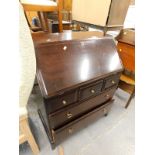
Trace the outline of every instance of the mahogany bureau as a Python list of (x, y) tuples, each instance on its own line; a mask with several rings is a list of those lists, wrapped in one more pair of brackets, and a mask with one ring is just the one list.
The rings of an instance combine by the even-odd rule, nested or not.
[[(123, 69), (122, 65), (117, 52), (116, 46), (112, 38), (108, 37), (101, 37), (99, 33), (98, 35), (82, 32), (80, 36), (74, 37), (78, 34), (72, 34), (72, 38), (68, 39), (64, 39), (67, 34), (54, 34), (49, 36), (49, 34), (45, 34), (33, 36), (35, 46), (37, 65), (37, 76), (38, 82), (44, 101), (39, 109), (39, 113), (53, 148), (62, 142), (66, 138), (71, 135), (95, 121), (102, 116), (107, 115), (111, 107), (113, 102), (112, 98), (117, 87), (121, 73)], [(49, 42), (44, 41), (47, 39), (51, 39)], [(62, 40), (62, 36), (64, 37)]]

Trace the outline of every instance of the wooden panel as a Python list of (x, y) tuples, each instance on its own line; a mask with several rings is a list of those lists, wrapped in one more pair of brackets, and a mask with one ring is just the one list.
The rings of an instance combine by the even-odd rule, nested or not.
[(105, 26), (106, 24), (107, 19), (110, 5), (111, 1), (112, 0), (73, 0), (72, 13), (72, 19), (75, 20), (83, 22), (92, 24), (101, 26)]
[(25, 136), (20, 136), (20, 140), (18, 141), (23, 142), (26, 140), (27, 140), (34, 154), (38, 154), (39, 152), (39, 150), (38, 145), (37, 145), (35, 140), (33, 136), (28, 123), (28, 119), (25, 119), (19, 122), (20, 132)]
[(132, 93), (134, 89), (134, 85), (127, 84), (126, 82), (120, 80), (119, 84), (119, 88), (129, 93), (129, 94), (133, 94)]
[(83, 100), (91, 97), (96, 95), (100, 93), (102, 88), (103, 83), (103, 79), (102, 81), (99, 81), (90, 85), (85, 86), (81, 88), (80, 87), (80, 91), (79, 94), (80, 92), (79, 100)]
[(37, 46), (39, 44), (43, 44), (55, 42), (69, 40), (79, 40), (84, 39), (99, 38), (103, 38), (103, 32), (93, 31), (82, 32), (78, 32), (66, 31), (68, 32), (57, 34), (59, 33), (46, 33), (42, 32), (32, 33), (32, 38), (34, 42), (35, 46)]
[(120, 77), (120, 74), (116, 74), (116, 75), (111, 76), (107, 78), (105, 84), (105, 88), (108, 88), (112, 86), (117, 85)]
[(112, 38), (108, 37), (104, 37), (103, 39), (92, 39), (77, 41), (70, 41), (54, 43), (39, 45), (36, 48), (37, 68), (37, 73), (38, 81), (41, 86), (43, 94), (45, 98), (51, 97), (63, 91), (68, 89), (72, 89), (76, 86), (80, 86), (84, 82), (93, 80), (97, 80), (102, 77), (103, 78), (109, 74), (115, 73), (122, 70), (122, 66), (116, 48), (116, 46)]
[(131, 85), (135, 85), (135, 83), (134, 79), (131, 78), (123, 74), (122, 74), (120, 78), (120, 80), (125, 82), (126, 83)]
[(20, 0), (21, 3), (25, 11), (44, 11), (42, 12), (46, 11), (44, 12), (51, 11), (56, 11), (58, 10), (57, 3), (52, 1), (42, 0), (37, 1), (35, 0), (36, 1), (32, 0)]
[(84, 113), (91, 110), (93, 108), (98, 107), (96, 106), (100, 105), (111, 98), (113, 95), (116, 89), (116, 87), (113, 87), (113, 88), (95, 97), (90, 100), (88, 100), (84, 102), (75, 104), (70, 106), (71, 107), (65, 108), (62, 112), (62, 109), (60, 112), (56, 112), (56, 113), (50, 115), (49, 117), (50, 127), (52, 128), (56, 128), (61, 125), (61, 126), (66, 123), (74, 119)]
[(116, 39), (120, 42), (128, 44), (135, 46), (135, 30), (133, 29), (122, 29), (120, 33), (117, 37)]
[(119, 54), (123, 64), (124, 68), (130, 71), (135, 72), (135, 50), (134, 46), (128, 45), (130, 44), (120, 43), (119, 41), (118, 46), (118, 48)]
[(63, 127), (56, 130), (55, 130), (53, 134), (55, 138), (55, 145), (57, 145), (61, 142), (67, 137), (68, 137), (79, 130), (80, 129), (81, 129), (87, 126), (91, 123), (95, 121), (102, 116), (107, 114), (110, 109), (112, 105), (112, 101), (108, 103), (99, 107), (100, 108), (95, 109), (92, 111), (83, 116), (72, 122)]
[(124, 22), (127, 12), (130, 2), (130, 0), (112, 0), (111, 6), (109, 11), (109, 15), (107, 23), (108, 26), (119, 26), (124, 24)]
[(65, 106), (69, 106), (68, 105), (77, 101), (77, 91), (75, 90), (73, 91), (67, 92), (64, 94), (57, 96), (53, 98), (48, 99), (44, 99), (44, 101), (46, 104), (47, 112), (48, 114), (57, 110), (61, 108), (64, 108)]

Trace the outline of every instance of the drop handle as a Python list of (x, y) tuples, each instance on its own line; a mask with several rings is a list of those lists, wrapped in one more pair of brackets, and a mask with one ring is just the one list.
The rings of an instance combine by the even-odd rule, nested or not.
[(73, 130), (74, 129), (70, 128), (68, 130), (69, 134), (72, 134)]
[(110, 81), (113, 83), (111, 84), (115, 84), (115, 81), (114, 80)]
[(63, 49), (65, 52), (67, 50), (67, 46), (64, 46)]
[(66, 105), (67, 103), (68, 102), (64, 100), (62, 101), (63, 105)]
[(94, 88), (93, 90), (92, 88), (91, 93), (94, 94), (95, 92)]
[(106, 98), (109, 98), (111, 96), (108, 94), (106, 94)]
[(73, 114), (72, 116), (72, 113), (68, 112), (67, 115), (68, 120), (69, 119), (72, 118)]

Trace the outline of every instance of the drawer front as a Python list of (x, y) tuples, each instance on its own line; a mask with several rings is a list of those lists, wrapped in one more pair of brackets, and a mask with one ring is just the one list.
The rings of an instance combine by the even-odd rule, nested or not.
[(135, 50), (134, 46), (129, 45), (124, 43), (120, 43), (120, 41), (117, 46), (118, 47), (118, 51), (120, 58), (122, 61), (124, 68), (126, 68), (128, 70), (135, 71)]
[(135, 49), (134, 46), (124, 43), (118, 42), (117, 46), (119, 54), (120, 53), (124, 53), (133, 57), (135, 57), (135, 51), (134, 53)]
[(115, 87), (91, 99), (86, 101), (79, 104), (76, 104), (61, 112), (58, 112), (53, 115), (52, 113), (49, 117), (49, 119), (50, 127), (52, 128), (56, 128), (62, 125), (67, 123), (67, 122), (71, 121), (77, 117), (98, 106), (102, 104), (106, 101), (110, 99), (113, 95), (116, 89), (116, 87)]
[(61, 108), (63, 108), (68, 105), (77, 101), (77, 91), (75, 91), (77, 90), (66, 93), (62, 95), (60, 95), (56, 97), (49, 99), (45, 99), (46, 110), (48, 114), (49, 114), (56, 111), (57, 110)]
[(105, 89), (111, 87), (115, 85), (119, 85), (118, 84), (120, 78), (120, 74), (116, 74), (116, 75), (111, 76), (107, 78), (106, 77), (105, 84)]
[(86, 86), (80, 88), (80, 93), (79, 100), (82, 100), (87, 99), (100, 93), (102, 88), (103, 82), (104, 81), (99, 81), (95, 83), (90, 85)]
[(99, 107), (86, 114), (79, 118), (64, 126), (56, 130), (52, 130), (52, 134), (54, 139), (54, 144), (56, 145), (60, 144), (63, 140), (76, 132), (81, 129), (87, 126), (91, 123), (96, 121), (99, 118), (106, 114), (107, 114), (110, 109), (112, 105), (113, 100), (110, 101), (106, 104)]

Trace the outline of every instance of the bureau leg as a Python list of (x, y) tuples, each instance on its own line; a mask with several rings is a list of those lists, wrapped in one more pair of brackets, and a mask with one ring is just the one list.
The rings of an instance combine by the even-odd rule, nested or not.
[(52, 150), (55, 150), (56, 148), (56, 147), (55, 143), (52, 143), (50, 142)]
[(55, 147), (55, 145), (53, 145), (50, 133), (47, 127), (44, 119), (40, 110), (39, 108), (38, 111), (39, 117), (42, 123), (46, 133), (49, 141), (52, 148), (53, 150)]
[(106, 116), (104, 117), (108, 116), (108, 113), (107, 113), (103, 115)]

